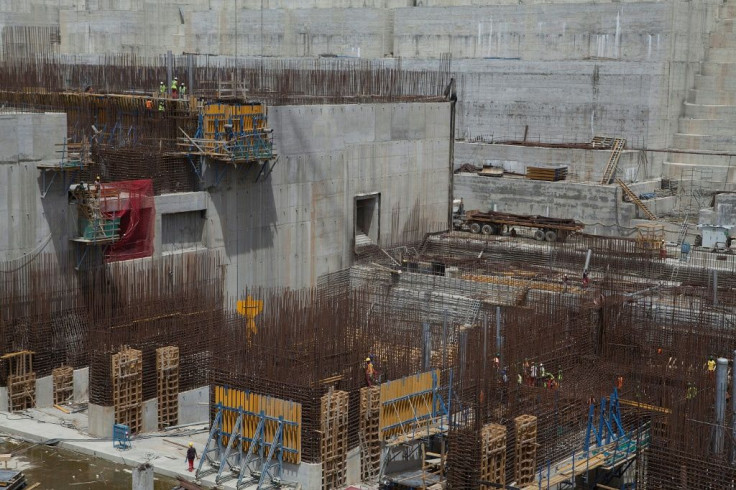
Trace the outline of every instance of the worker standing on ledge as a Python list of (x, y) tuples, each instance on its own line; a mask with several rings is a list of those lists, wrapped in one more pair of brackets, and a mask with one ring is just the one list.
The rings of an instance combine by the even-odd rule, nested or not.
[(180, 96), (182, 99), (186, 97), (186, 93), (187, 89), (186, 86), (182, 81), (179, 91)]
[(376, 370), (370, 357), (367, 357), (365, 360), (366, 365), (365, 368), (365, 377), (367, 387), (372, 387), (378, 383), (378, 373)]
[(178, 98), (178, 79), (176, 76), (171, 83), (171, 95), (174, 99)]
[(187, 460), (189, 465), (188, 467), (188, 471), (191, 472), (194, 470), (194, 460), (198, 457), (197, 452), (194, 446), (193, 442), (190, 442), (187, 451), (186, 456), (186, 460)]
[(166, 95), (166, 87), (163, 81), (161, 83), (160, 81), (159, 92), (159, 96), (161, 97), (165, 97)]

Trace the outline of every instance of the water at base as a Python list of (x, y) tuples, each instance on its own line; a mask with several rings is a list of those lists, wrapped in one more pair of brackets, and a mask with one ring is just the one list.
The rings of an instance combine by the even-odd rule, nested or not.
[[(0, 453), (21, 453), (8, 463), (8, 469), (16, 469), (24, 472), (29, 486), (39, 482), (38, 489), (51, 490), (89, 489), (128, 490), (132, 489), (132, 466), (119, 465), (97, 458), (47, 446), (38, 446), (23, 450), (33, 444), (6, 438), (0, 435)], [(176, 480), (156, 476), (153, 490), (170, 490), (176, 486)], [(155, 459), (151, 463), (155, 466)]]

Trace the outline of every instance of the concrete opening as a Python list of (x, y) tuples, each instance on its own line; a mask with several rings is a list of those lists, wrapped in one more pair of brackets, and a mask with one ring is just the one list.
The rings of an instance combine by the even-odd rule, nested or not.
[(380, 233), (380, 193), (373, 193), (371, 194), (359, 195), (355, 197), (354, 233), (356, 242), (356, 246), (361, 244), (364, 240), (374, 244), (378, 244)]

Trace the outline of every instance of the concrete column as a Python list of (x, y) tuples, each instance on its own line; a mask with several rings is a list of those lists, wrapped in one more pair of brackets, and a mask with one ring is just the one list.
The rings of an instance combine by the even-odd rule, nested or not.
[(144, 463), (133, 469), (132, 474), (132, 490), (154, 490), (154, 469), (152, 465), (148, 463)]
[(715, 423), (713, 430), (712, 449), (715, 454), (722, 454), (724, 449), (724, 439), (725, 427), (724, 429), (726, 401), (728, 368), (728, 360), (724, 358), (718, 358), (716, 369), (716, 388), (715, 411)]

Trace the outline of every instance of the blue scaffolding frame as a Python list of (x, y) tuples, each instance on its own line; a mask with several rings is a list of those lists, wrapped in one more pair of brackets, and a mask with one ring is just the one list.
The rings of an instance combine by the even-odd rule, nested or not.
[[(215, 481), (218, 485), (235, 477), (237, 489), (251, 484), (255, 478), (258, 482), (257, 488), (262, 489), (267, 484), (280, 484), (283, 472), (283, 456), (285, 452), (298, 453), (298, 449), (285, 446), (283, 441), (284, 427), (290, 425), (298, 426), (297, 422), (288, 421), (281, 417), (268, 416), (263, 411), (256, 413), (239, 408), (235, 409), (219, 403), (216, 406), (216, 414), (202, 455), (195, 476), (197, 480), (216, 472)], [(256, 416), (259, 421), (251, 439), (242, 435), (243, 420), (245, 416)], [(238, 416), (231, 432), (225, 430), (223, 424), (225, 412), (235, 412)], [(268, 421), (277, 423), (275, 433), (271, 440), (266, 439), (265, 428)], [(243, 451), (244, 443), (249, 443), (247, 451)], [(210, 467), (205, 469), (205, 462)], [(222, 443), (227, 438), (227, 444)]]

